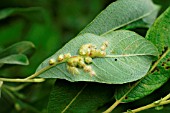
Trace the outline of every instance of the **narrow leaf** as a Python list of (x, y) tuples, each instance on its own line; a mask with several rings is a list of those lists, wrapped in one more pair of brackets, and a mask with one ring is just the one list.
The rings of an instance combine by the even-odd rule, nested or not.
[(25, 54), (29, 56), (30, 55), (34, 52), (35, 47), (34, 44), (28, 41), (21, 41), (23, 42), (19, 42), (12, 45), (0, 52), (0, 58), (1, 58), (14, 54)]
[(3, 84), (3, 81), (0, 81), (0, 99), (1, 97), (1, 88)]
[(38, 22), (42, 22), (43, 18), (44, 18), (42, 10), (42, 8), (38, 7), (31, 7), (27, 8), (7, 8), (0, 11), (0, 20), (3, 19), (7, 18), (7, 17), (19, 15), (26, 17), (28, 20), (28, 17), (31, 21), (32, 17), (34, 17), (34, 21), (37, 20)]
[[(146, 38), (147, 39), (154, 43), (157, 47), (158, 48), (160, 57), (157, 62), (159, 62), (158, 63), (154, 70), (149, 74), (139, 81), (135, 87), (132, 86), (132, 87), (127, 84), (118, 88), (115, 94), (115, 98), (118, 100), (119, 99), (123, 96), (130, 90), (132, 90), (126, 95), (126, 99), (122, 100), (122, 102), (130, 102), (141, 98), (151, 93), (162, 86), (169, 78), (170, 68), (169, 61), (170, 63), (170, 8), (168, 8), (155, 22), (152, 27), (151, 27), (147, 33)], [(132, 88), (134, 89), (131, 89)]]
[[(158, 7), (156, 5), (155, 6), (151, 0), (119, 0), (115, 2), (114, 2), (111, 4), (104, 10), (86, 27), (80, 33), (80, 34), (85, 33), (91, 33), (95, 34), (100, 35), (104, 34), (110, 31), (118, 29), (132, 23), (142, 19), (143, 22), (147, 24), (148, 23), (152, 24), (152, 23), (154, 19), (156, 17), (151, 15), (153, 15), (158, 11)], [(152, 17), (147, 17), (150, 16)]]
[[(51, 113), (89, 113), (97, 109), (98, 106), (101, 106), (112, 98), (112, 95), (113, 89), (112, 85), (101, 84), (87, 83), (82, 83), (84, 82), (78, 83), (72, 83), (62, 80), (57, 80), (51, 93), (48, 105), (48, 112)], [(102, 88), (102, 92), (101, 90)]]
[(25, 55), (21, 54), (15, 54), (8, 56), (1, 59), (0, 60), (0, 64), (13, 64), (24, 65), (28, 65), (29, 63), (28, 59)]
[(67, 69), (66, 63), (59, 64), (50, 69), (46, 70), (45, 72), (40, 75), (40, 77), (47, 78), (58, 78), (65, 79), (71, 81), (91, 81), (103, 83), (116, 84), (120, 84), (130, 82), (137, 80), (141, 78), (146, 74), (150, 67), (152, 60), (151, 56), (156, 56), (157, 54), (157, 50), (154, 45), (139, 35), (133, 32), (127, 31), (114, 31), (116, 32), (111, 32), (102, 36), (97, 36), (89, 33), (80, 35), (75, 38), (68, 43), (61, 49), (52, 56), (46, 60), (41, 64), (40, 65), (37, 71), (49, 66), (49, 63), (50, 59), (57, 59), (60, 54), (72, 53), (72, 56), (78, 55), (78, 53), (79, 49), (82, 45), (90, 43), (96, 45), (96, 47), (100, 49), (101, 46), (103, 42), (109, 42), (108, 46), (106, 49), (106, 53), (107, 53), (106, 57), (95, 58), (93, 59), (93, 63), (91, 64), (90, 65), (95, 72), (97, 74), (94, 76), (90, 76), (90, 74), (86, 72), (84, 72), (82, 68), (77, 70), (81, 73), (77, 75), (75, 75), (71, 74)]

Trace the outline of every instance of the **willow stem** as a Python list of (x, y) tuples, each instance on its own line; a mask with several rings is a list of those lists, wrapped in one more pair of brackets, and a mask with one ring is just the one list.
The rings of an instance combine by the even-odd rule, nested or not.
[(52, 65), (49, 65), (43, 68), (30, 76), (24, 79), (31, 79), (36, 77), (42, 73), (53, 67), (57, 65), (65, 62), (65, 61), (61, 62), (57, 62)]
[(59, 64), (64, 63), (62, 62), (57, 62), (52, 65), (49, 65), (36, 72), (30, 76), (27, 77), (22, 79), (16, 79), (4, 78), (0, 78), (0, 81), (9, 82), (42, 82), (46, 80), (43, 78), (41, 78), (37, 79), (39, 78), (33, 79), (33, 78), (37, 77), (39, 75), (49, 69)]
[(9, 82), (42, 82), (46, 80), (44, 78), (40, 78), (30, 79), (16, 79), (4, 78), (0, 78), (0, 81)]
[[(170, 104), (170, 100), (165, 100), (167, 101), (160, 101), (160, 103), (156, 104), (158, 103), (152, 103), (142, 107), (136, 108), (138, 109), (130, 110), (130, 112), (134, 113), (142, 111), (148, 109), (159, 106), (167, 104)], [(125, 112), (123, 113), (127, 113), (129, 112)]]
[(22, 84), (18, 86), (10, 86), (6, 84), (3, 85), (3, 87), (7, 87), (6, 88), (11, 90), (12, 91), (18, 91), (22, 89), (28, 85), (30, 84), (26, 83), (24, 84)]
[(113, 109), (117, 107), (117, 105), (119, 105), (123, 98), (122, 99), (116, 100), (116, 102), (105, 111), (102, 113), (110, 113)]
[(169, 94), (160, 100), (165, 101), (169, 99), (170, 99), (170, 92)]

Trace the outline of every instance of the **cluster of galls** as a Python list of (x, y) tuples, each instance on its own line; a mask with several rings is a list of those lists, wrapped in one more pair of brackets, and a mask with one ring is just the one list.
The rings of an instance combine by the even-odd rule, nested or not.
[(97, 49), (95, 45), (91, 44), (86, 44), (81, 46), (79, 50), (79, 55), (84, 56), (88, 56), (92, 58), (97, 57), (104, 57), (106, 54), (106, 52), (104, 51), (108, 45), (108, 42), (107, 41), (103, 43), (100, 49)]
[(56, 62), (56, 60), (56, 59), (50, 59), (49, 61), (49, 65), (55, 65), (57, 62), (58, 61), (59, 62), (64, 62), (68, 60), (70, 57), (71, 59), (71, 54), (69, 53), (66, 54), (62, 55), (64, 54), (60, 54), (58, 57)]
[(93, 71), (91, 66), (87, 65), (91, 63), (92, 63), (92, 58), (87, 56), (86, 57), (78, 55), (79, 56), (74, 56), (67, 60), (67, 68), (70, 73), (75, 74), (79, 74), (78, 68), (82, 68), (84, 71), (85, 72), (89, 72), (89, 73), (91, 76), (96, 75), (95, 71)]
[[(108, 45), (108, 42), (107, 41), (103, 43), (100, 49), (97, 49), (95, 45), (91, 44), (86, 44), (81, 46), (79, 50), (79, 55), (77, 56), (71, 56), (71, 54), (69, 53), (62, 55), (64, 54), (60, 54), (57, 59), (58, 62), (67, 62), (67, 70), (74, 75), (79, 74), (79, 72), (78, 68), (80, 68), (84, 70), (84, 72), (87, 72), (92, 76), (96, 75), (95, 71), (92, 68), (89, 64), (92, 63), (92, 58), (99, 57), (104, 57), (106, 54), (106, 52), (104, 51)], [(54, 65), (56, 62), (55, 60), (51, 59), (50, 59), (49, 63), (50, 65)]]

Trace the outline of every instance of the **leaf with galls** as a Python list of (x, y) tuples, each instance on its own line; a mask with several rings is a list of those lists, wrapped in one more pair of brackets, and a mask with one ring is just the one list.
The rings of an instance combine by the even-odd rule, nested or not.
[[(152, 62), (153, 56), (157, 56), (158, 54), (157, 48), (150, 42), (141, 36), (133, 32), (124, 30), (117, 31), (109, 32), (101, 36), (96, 35), (88, 33), (79, 35), (75, 38), (69, 42), (62, 48), (52, 56), (44, 61), (37, 70), (38, 71), (45, 67), (49, 66), (49, 60), (59, 58), (60, 55), (70, 53), (72, 56), (63, 62), (56, 65), (40, 74), (40, 77), (47, 78), (58, 78), (65, 79), (69, 81), (90, 81), (103, 83), (114, 84), (121, 84), (129, 82), (135, 81), (143, 77), (148, 71)], [(73, 76), (73, 74), (77, 74), (77, 76)]]

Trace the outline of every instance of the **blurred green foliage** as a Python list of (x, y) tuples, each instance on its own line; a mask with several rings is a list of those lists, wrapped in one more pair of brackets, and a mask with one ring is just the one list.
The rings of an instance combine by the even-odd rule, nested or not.
[[(15, 43), (22, 41), (30, 41), (35, 44), (36, 49), (35, 53), (31, 56), (29, 56), (30, 64), (29, 66), (4, 65), (0, 70), (0, 77), (10, 77), (14, 78), (19, 77), (25, 77), (35, 72), (35, 70), (42, 61), (53, 54), (72, 38), (76, 36), (97, 14), (109, 4), (114, 1), (108, 0), (47, 0), (1, 0), (0, 7), (0, 51), (9, 46)], [(0, 99), (0, 113), (47, 113), (46, 108), (48, 101), (48, 97), (50, 93), (52, 85), (53, 85), (55, 80), (47, 80), (46, 82), (37, 84), (31, 84), (9, 83), (4, 85), (5, 89), (2, 89), (2, 96)], [(160, 13), (164, 11), (170, 4), (170, 0), (154, 0), (154, 2), (162, 6)], [(155, 93), (160, 96), (154, 98), (158, 99), (166, 93), (159, 90)], [(147, 29), (136, 29), (136, 31), (144, 35)], [(154, 96), (146, 96), (147, 102), (152, 102)], [(138, 106), (147, 103), (140, 100), (135, 103)], [(118, 113), (119, 112), (126, 109), (121, 106), (116, 109)], [(163, 86), (163, 90), (167, 91), (168, 83)], [(127, 105), (129, 107), (133, 105)]]

